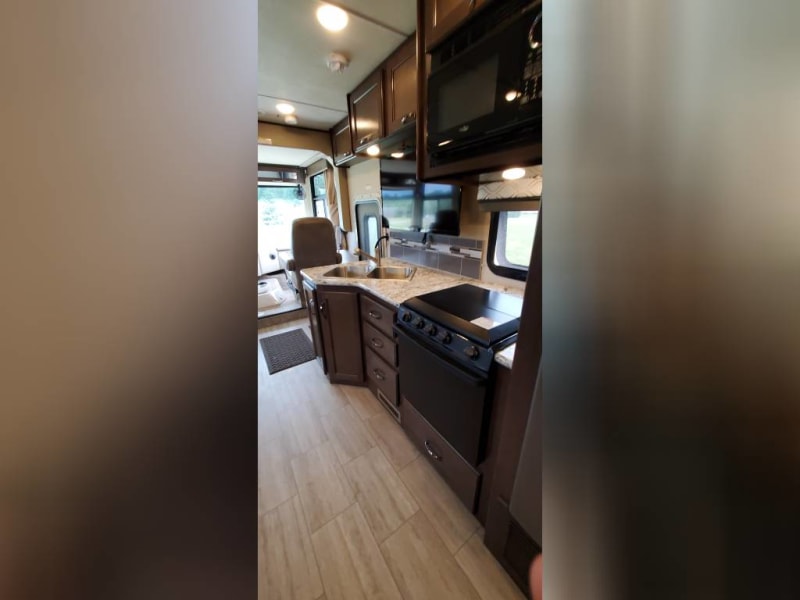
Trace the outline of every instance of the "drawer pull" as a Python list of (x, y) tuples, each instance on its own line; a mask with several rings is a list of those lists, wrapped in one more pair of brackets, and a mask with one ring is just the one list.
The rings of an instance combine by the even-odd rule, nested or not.
[(378, 381), (383, 381), (386, 379), (385, 375), (381, 370), (377, 369), (373, 369), (373, 374)]
[(380, 340), (375, 338), (371, 338), (370, 342), (373, 347), (378, 349), (384, 347), (384, 344)]
[(377, 312), (370, 310), (369, 309), (368, 313), (370, 317), (377, 320), (381, 319), (381, 314)]
[(429, 456), (438, 461), (442, 460), (441, 456), (435, 453), (431, 447), (430, 443), (427, 439), (424, 443), (425, 448)]

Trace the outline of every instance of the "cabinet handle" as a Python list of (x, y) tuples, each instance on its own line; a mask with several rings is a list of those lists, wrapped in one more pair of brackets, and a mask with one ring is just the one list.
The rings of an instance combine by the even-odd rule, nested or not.
[(369, 316), (374, 319), (379, 320), (381, 319), (381, 317), (380, 313), (374, 312), (376, 311), (369, 310), (368, 313)]
[(402, 125), (406, 123), (408, 119), (408, 115), (403, 115), (400, 120)]
[(427, 452), (429, 456), (438, 461), (442, 460), (441, 456), (435, 453), (431, 447), (429, 440), (425, 440), (424, 445)]
[(370, 342), (374, 348), (382, 348), (384, 347), (383, 342), (375, 338), (371, 338)]
[(321, 316), (325, 319), (327, 320), (327, 300), (325, 300), (319, 304), (319, 308)]
[(384, 381), (386, 378), (384, 374), (381, 370), (377, 369), (373, 369), (373, 374), (378, 381)]

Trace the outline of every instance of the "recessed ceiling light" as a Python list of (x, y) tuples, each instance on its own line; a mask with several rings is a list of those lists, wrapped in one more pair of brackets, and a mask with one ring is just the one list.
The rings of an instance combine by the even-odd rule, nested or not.
[(295, 108), (292, 104), (282, 102), (276, 105), (276, 109), (282, 114), (288, 115), (295, 113)]
[(510, 90), (505, 94), (505, 98), (507, 102), (512, 102), (517, 99), (520, 95), (518, 91), (514, 90)]
[(366, 152), (368, 155), (372, 156), (376, 156), (380, 154), (380, 149), (378, 145), (374, 144), (367, 147)]
[(346, 27), (348, 23), (348, 16), (345, 11), (335, 6), (324, 4), (317, 9), (316, 14), (317, 19), (322, 26), (327, 30), (336, 32), (340, 31)]
[(396, 152), (391, 153), (391, 157), (398, 159), (403, 158), (404, 154), (404, 152), (400, 151)]
[(291, 125), (296, 125), (298, 122), (297, 118), (293, 115), (286, 115), (284, 118), (285, 123)]
[(502, 178), (509, 180), (513, 180), (521, 178), (525, 175), (525, 168), (514, 167), (516, 168), (511, 168), (507, 169), (502, 172)]

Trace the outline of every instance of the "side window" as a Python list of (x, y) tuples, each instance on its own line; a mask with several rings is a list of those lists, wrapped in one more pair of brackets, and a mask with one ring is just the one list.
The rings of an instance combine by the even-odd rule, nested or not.
[(327, 216), (326, 202), (325, 171), (322, 171), (311, 177), (311, 185), (312, 201), (314, 216), (323, 217)]
[(529, 211), (501, 211), (493, 213), (491, 222), (487, 263), (491, 271), (501, 276), (524, 281), (528, 271), (539, 212), (537, 209)]

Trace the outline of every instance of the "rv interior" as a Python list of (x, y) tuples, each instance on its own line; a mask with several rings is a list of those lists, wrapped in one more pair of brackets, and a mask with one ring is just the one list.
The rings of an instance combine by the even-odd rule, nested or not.
[(538, 377), (541, 352), (541, 0), (339, 0), (335, 2), (259, 0), (258, 156), (259, 594), (264, 599), (374, 598), (491, 600), (530, 597), (529, 568), (541, 549), (541, 387)]

